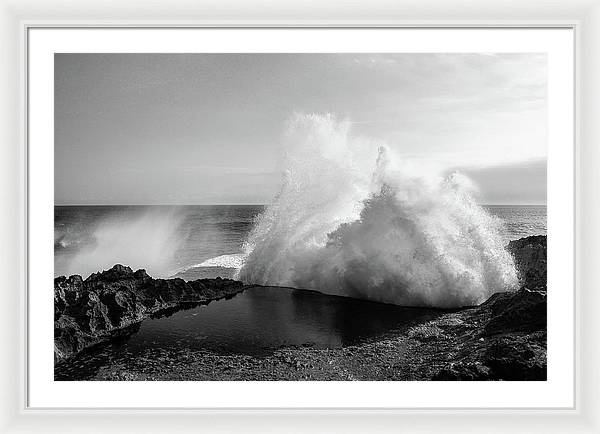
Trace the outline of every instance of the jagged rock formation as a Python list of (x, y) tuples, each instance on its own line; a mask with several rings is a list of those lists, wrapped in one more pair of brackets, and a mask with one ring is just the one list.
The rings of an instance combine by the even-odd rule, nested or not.
[[(447, 335), (453, 348), (449, 349), (452, 353), (451, 361), (441, 368), (432, 378), (436, 380), (546, 380), (546, 293), (542, 291), (533, 291), (523, 288), (515, 292), (497, 293), (480, 306), (455, 314), (466, 327), (463, 332), (455, 336)], [(473, 323), (478, 325), (469, 328)]]
[(84, 280), (78, 275), (56, 278), (54, 283), (55, 361), (60, 361), (86, 348), (127, 332), (134, 325), (151, 315), (191, 303), (207, 303), (213, 300), (231, 296), (246, 289), (241, 282), (227, 279), (204, 279), (188, 282), (181, 279), (153, 279), (142, 269), (135, 271), (123, 265), (116, 265), (110, 270), (93, 274)]
[(545, 328), (547, 320), (546, 313), (546, 293), (542, 291), (533, 291), (523, 287), (521, 290), (512, 293), (508, 292), (500, 293), (495, 294), (479, 307), (482, 309), (489, 309), (491, 312), (491, 318), (485, 327), (485, 335), (489, 336), (501, 333), (518, 332), (529, 332)]
[[(497, 293), (493, 295), (485, 302), (473, 309), (466, 312), (473, 318), (482, 318), (482, 324), (471, 338), (462, 342), (458, 348), (463, 348), (464, 352), (434, 375), (433, 379), (442, 380), (486, 380), (490, 379), (513, 380), (546, 380), (547, 326), (547, 236), (531, 236), (510, 242), (507, 248), (513, 256), (519, 277), (521, 287), (518, 291)], [(479, 338), (478, 343), (472, 338)]]
[(547, 272), (547, 236), (531, 236), (509, 242), (507, 249), (513, 256), (520, 279), (520, 285), (531, 289), (542, 290), (546, 290)]

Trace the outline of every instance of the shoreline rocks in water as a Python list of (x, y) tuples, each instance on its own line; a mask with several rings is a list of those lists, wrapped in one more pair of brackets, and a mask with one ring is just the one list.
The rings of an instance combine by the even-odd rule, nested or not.
[[(263, 358), (239, 354), (224, 355), (203, 351), (190, 350), (181, 354), (164, 355), (169, 369), (161, 369), (160, 359), (155, 365), (123, 366), (101, 369), (93, 379), (100, 380), (421, 380), (546, 380), (546, 236), (534, 236), (510, 242), (507, 248), (513, 255), (522, 287), (518, 291), (497, 293), (479, 306), (451, 311), (440, 311), (438, 316), (378, 339), (352, 346), (330, 349), (303, 347), (283, 348)], [(79, 276), (55, 278), (55, 361), (62, 361), (84, 349), (127, 333), (144, 319), (161, 312), (180, 310), (191, 303), (206, 303), (220, 298), (232, 296), (252, 287), (227, 279), (205, 279), (188, 282), (178, 279), (153, 279), (143, 270), (133, 271), (128, 267), (117, 265), (110, 270), (92, 275), (84, 280)]]
[(106, 271), (92, 274), (85, 280), (79, 275), (54, 278), (54, 344), (55, 362), (63, 360), (85, 349), (126, 333), (131, 326), (153, 315), (164, 311), (182, 308), (186, 304), (195, 303), (200, 304), (234, 295), (248, 288), (240, 282), (228, 279), (203, 279), (187, 282), (181, 279), (153, 279), (142, 269), (135, 271), (128, 267), (119, 264)]

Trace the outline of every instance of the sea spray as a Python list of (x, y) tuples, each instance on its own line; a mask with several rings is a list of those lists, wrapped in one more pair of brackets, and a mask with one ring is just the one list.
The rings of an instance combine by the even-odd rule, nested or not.
[(237, 276), (244, 281), (261, 284), (290, 286), (408, 306), (454, 307), (479, 304), (495, 292), (514, 289), (518, 283), (512, 257), (505, 251), (499, 232), (501, 221), (487, 214), (473, 199), (473, 187), (467, 178), (457, 173), (444, 177), (432, 170), (391, 155), (385, 148), (350, 135), (350, 123), (337, 121), (330, 115), (296, 115), (290, 123), (285, 143), (285, 170), (281, 189), (273, 202), (259, 218), (245, 245), (247, 257)]
[(183, 209), (175, 207), (140, 207), (134, 212), (113, 214), (101, 220), (89, 235), (90, 241), (83, 246), (70, 260), (67, 269), (68, 274), (79, 274), (85, 278), (92, 273), (110, 268), (117, 263), (125, 264), (134, 269), (142, 268), (147, 270), (152, 277), (168, 277), (171, 273), (176, 252), (186, 235), (181, 230), (181, 224), (185, 216)]

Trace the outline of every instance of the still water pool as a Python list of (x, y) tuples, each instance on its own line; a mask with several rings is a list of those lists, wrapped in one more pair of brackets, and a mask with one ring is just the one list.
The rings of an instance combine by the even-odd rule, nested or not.
[(273, 287), (253, 287), (234, 297), (179, 311), (169, 316), (148, 319), (142, 322), (137, 330), (128, 336), (85, 352), (55, 367), (55, 380), (84, 380), (93, 377), (100, 368), (115, 365), (126, 365), (153, 352), (172, 353), (186, 349), (203, 350), (224, 354), (245, 354), (258, 357), (271, 353), (279, 348), (289, 346), (309, 346), (317, 348), (335, 348), (356, 344), (408, 326), (416, 321), (423, 321), (435, 315), (435, 310), (402, 307), (348, 298), (325, 295), (317, 292)]

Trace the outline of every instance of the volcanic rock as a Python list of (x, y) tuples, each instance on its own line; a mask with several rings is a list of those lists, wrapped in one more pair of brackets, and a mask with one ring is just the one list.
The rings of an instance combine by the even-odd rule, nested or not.
[(181, 279), (153, 279), (142, 269), (135, 271), (128, 267), (118, 264), (109, 270), (93, 274), (84, 280), (78, 275), (56, 277), (54, 284), (54, 332), (55, 361), (60, 361), (84, 349), (123, 334), (133, 325), (155, 314), (169, 310), (178, 310), (191, 303), (201, 304), (226, 297), (230, 297), (246, 289), (242, 282), (226, 279), (203, 279), (187, 282)]
[(547, 272), (547, 236), (530, 236), (509, 242), (507, 249), (513, 256), (519, 277), (520, 284), (530, 289), (546, 290)]

